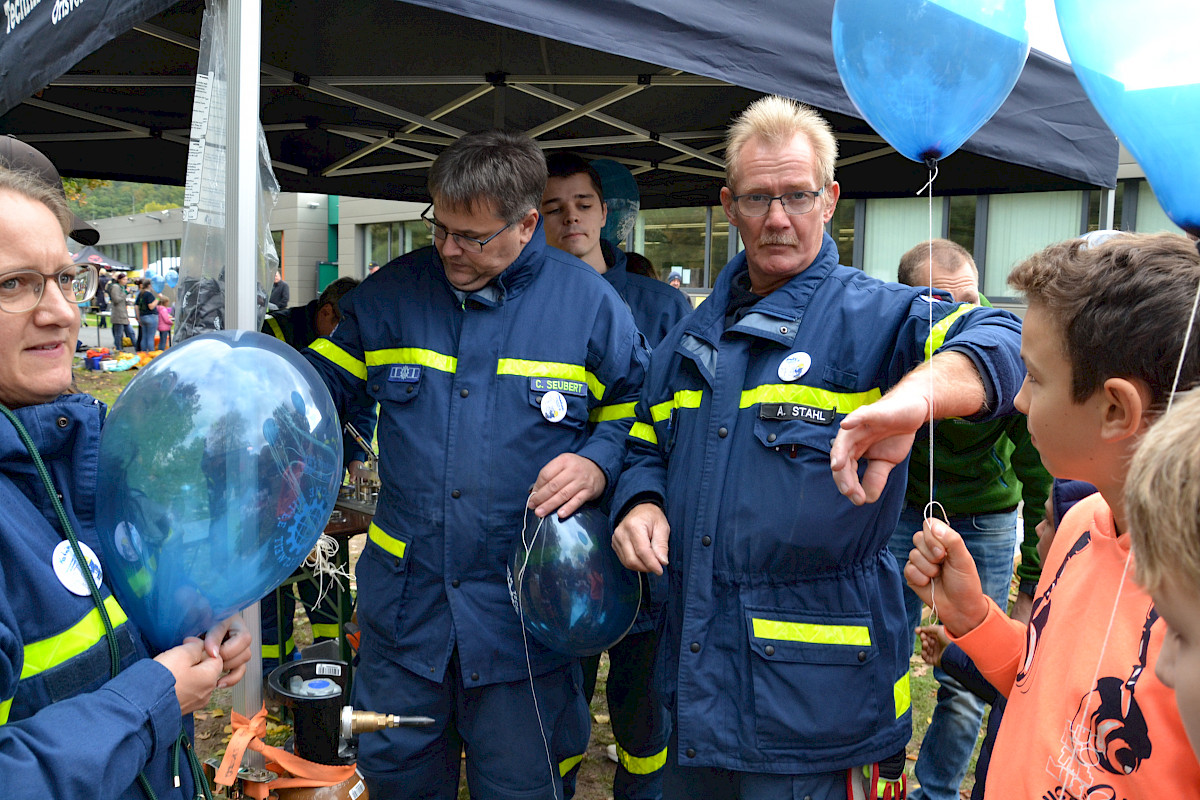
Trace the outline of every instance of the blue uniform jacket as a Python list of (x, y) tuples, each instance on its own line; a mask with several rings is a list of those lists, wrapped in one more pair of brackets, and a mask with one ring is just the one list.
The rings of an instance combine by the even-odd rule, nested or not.
[[(56, 515), (29, 456), (10, 421), (0, 418), (0, 763), (0, 794), (14, 798), (145, 798), (135, 779), (141, 769), (160, 798), (189, 798), (194, 795), (187, 762), (181, 762), (181, 788), (173, 787), (172, 748), (181, 731), (182, 719), (170, 671), (147, 657), (147, 648), (106, 586), (99, 587), (119, 639), (123, 671), (110, 680), (110, 657), (102, 623), (91, 596), (77, 596), (66, 589), (52, 567), (52, 550), (63, 540)], [(85, 395), (70, 395), (46, 404), (16, 410), (40, 452), (79, 539), (103, 559), (94, 520), (100, 430), (105, 409), (99, 401)]]
[(692, 308), (683, 292), (667, 284), (642, 275), (627, 272), (627, 258), (625, 252), (613, 246), (606, 240), (600, 241), (607, 268), (604, 277), (626, 302), (639, 329), (646, 338), (651, 350), (658, 345), (675, 324), (691, 313)]
[[(460, 298), (447, 280), (434, 247), (404, 255), (376, 273), (342, 300), (343, 321), (330, 339), (318, 341), (307, 354), (328, 383), (339, 410), (378, 401), (381, 491), (368, 542), (357, 566), (359, 620), (363, 627), (363, 646), (432, 681), (441, 681), (454, 648), (458, 650), (462, 682), (469, 687), (524, 679), (528, 675), (521, 625), (510, 600), (505, 564), (522, 529), (525, 501), (540, 469), (557, 455), (572, 451), (597, 463), (612, 486), (621, 468), (626, 440), (648, 356), (624, 302), (596, 272), (579, 260), (547, 246), (540, 225), (518, 258), (485, 288)], [(536, 675), (569, 661), (529, 638), (530, 663)], [(544, 417), (540, 400), (554, 390), (566, 401), (565, 416), (555, 423)]]
[(769, 773), (813, 773), (875, 762), (905, 747), (911, 729), (907, 673), (913, 638), (905, 623), (901, 573), (886, 547), (904, 498), (906, 464), (896, 467), (880, 501), (857, 508), (838, 492), (829, 467), (831, 444), (846, 413), (877, 399), (930, 352), (949, 347), (966, 353), (979, 366), (995, 414), (1008, 413), (1024, 372), (1019, 359), (1019, 322), (1010, 314), (929, 298), (924, 290), (879, 281), (837, 263), (837, 249), (828, 234), (814, 264), (753, 306), (748, 314), (726, 332), (724, 320), (731, 281), (748, 269), (742, 253), (723, 270), (711, 296), (655, 350), (631, 435), (627, 466), (615, 493), (613, 508), (622, 509), (641, 494), (662, 497), (669, 522), (669, 597), (663, 625), (659, 670), (677, 724), (680, 764)]

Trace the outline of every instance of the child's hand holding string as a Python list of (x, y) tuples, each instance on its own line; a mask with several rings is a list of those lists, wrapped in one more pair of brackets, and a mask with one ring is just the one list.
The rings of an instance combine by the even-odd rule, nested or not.
[(936, 519), (926, 519), (923, 529), (914, 535), (914, 548), (904, 569), (904, 575), (908, 584), (924, 603), (934, 608), (941, 622), (952, 636), (962, 636), (981, 624), (987, 615), (988, 606), (973, 559), (960, 535), (943, 522)]

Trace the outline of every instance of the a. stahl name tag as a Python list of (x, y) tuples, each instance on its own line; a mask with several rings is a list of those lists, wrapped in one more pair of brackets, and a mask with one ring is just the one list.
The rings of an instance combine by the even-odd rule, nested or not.
[(565, 379), (538, 377), (532, 377), (530, 381), (530, 390), (537, 393), (556, 391), (566, 395), (581, 396), (587, 396), (587, 386), (586, 382)]
[(421, 365), (391, 365), (388, 378), (388, 382), (416, 383), (420, 380), (422, 369)]
[(832, 424), (836, 417), (836, 409), (824, 409), (806, 405), (793, 403), (761, 403), (759, 409), (759, 418), (766, 420), (799, 420), (815, 424), (826, 425)]

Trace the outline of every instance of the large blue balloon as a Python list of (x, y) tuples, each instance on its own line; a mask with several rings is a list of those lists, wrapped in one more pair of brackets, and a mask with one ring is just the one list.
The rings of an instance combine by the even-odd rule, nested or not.
[(589, 162), (600, 177), (602, 189), (607, 209), (607, 217), (600, 236), (616, 246), (624, 243), (634, 228), (640, 207), (640, 193), (634, 176), (624, 165), (609, 159), (597, 159)]
[(524, 529), (517, 538), (508, 566), (513, 602), (527, 630), (545, 646), (557, 652), (576, 657), (595, 655), (617, 643), (629, 630), (636, 618), (641, 596), (640, 577), (620, 564), (611, 546), (612, 529), (607, 516), (594, 507), (585, 506), (563, 521), (554, 514), (540, 520), (530, 511), (526, 511)]
[(845, 89), (865, 119), (893, 148), (911, 160), (941, 159), (954, 152), (995, 113), (1007, 97), (1019, 77), (1029, 50), (1024, 0), (836, 0), (833, 13), (832, 40), (837, 68)]
[(101, 436), (97, 520), (107, 578), (122, 607), (158, 649), (171, 647), (252, 603), (283, 581), (305, 559), (328, 521), (341, 482), (342, 452), (339, 421), (328, 390), (314, 369), (290, 346), (257, 332), (223, 331), (195, 337), (170, 349), (144, 367), (114, 403)]
[(165, 282), (168, 287), (174, 288), (178, 283), (179, 277), (178, 272), (174, 269), (168, 269), (165, 275)]
[(1200, 29), (1200, 4), (1193, 0), (1144, 0), (1135, 4), (1105, 0), (1057, 0), (1056, 9), (1061, 32), (1076, 74), (1094, 106), (1143, 169), (1160, 204), (1173, 221), (1183, 229), (1200, 235), (1200, 52), (1197, 48), (1197, 34)]

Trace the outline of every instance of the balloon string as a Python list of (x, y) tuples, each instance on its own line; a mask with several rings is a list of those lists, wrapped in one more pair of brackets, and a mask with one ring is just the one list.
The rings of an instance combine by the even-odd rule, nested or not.
[[(929, 498), (924, 515), (927, 519), (935, 508), (940, 508), (944, 519), (949, 526), (946, 510), (935, 500), (934, 493), (934, 398), (935, 388), (933, 354), (932, 347), (928, 355), (930, 361), (928, 371), (929, 382), (928, 459), (928, 476)], [(927, 271), (931, 302), (927, 303), (928, 319), (928, 336), (927, 341), (932, 342), (934, 325), (932, 272), (933, 262), (933, 185), (938, 173), (937, 159), (930, 159), (926, 161), (930, 177), (922, 192), (928, 190), (928, 208)], [(940, 624), (936, 606), (936, 578), (931, 583), (931, 607), (930, 624)]]
[[(326, 534), (322, 534), (304, 561), (304, 565), (310, 569), (317, 583), (318, 593), (313, 604), (314, 609), (322, 604), (333, 586), (341, 586), (341, 578), (349, 581), (353, 579), (348, 570), (337, 567), (336, 558), (340, 546), (336, 539)], [(326, 582), (326, 577), (331, 578)]]
[(538, 727), (543, 740), (544, 748), (551, 774), (551, 784), (554, 800), (558, 800), (557, 785), (558, 772), (555, 767), (543, 724), (535, 686), (528, 643), (528, 638), (524, 622), (523, 605), (523, 581), (534, 543), (544, 523), (544, 518), (540, 518), (531, 538), (526, 538), (528, 519), (528, 513), (524, 513), (521, 535), (521, 542), (524, 558), (517, 573), (517, 605), (528, 676)]

